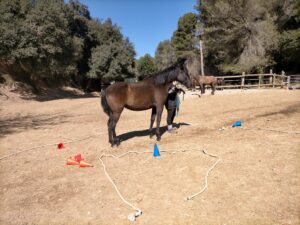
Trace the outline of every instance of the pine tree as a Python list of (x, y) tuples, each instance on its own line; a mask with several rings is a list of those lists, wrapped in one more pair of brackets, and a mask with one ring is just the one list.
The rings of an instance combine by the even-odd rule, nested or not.
[(196, 35), (197, 17), (194, 13), (188, 13), (184, 15), (179, 19), (177, 29), (173, 34), (171, 41), (176, 53), (177, 57), (179, 57), (191, 52), (195, 51), (197, 43)]
[(138, 79), (141, 80), (145, 78), (145, 77), (154, 73), (157, 72), (157, 68), (156, 66), (155, 59), (148, 54), (143, 55), (145, 56), (139, 58), (139, 60), (137, 60), (136, 65), (138, 75)]
[(99, 45), (92, 49), (92, 55), (89, 63), (90, 69), (88, 76), (94, 78), (98, 78), (106, 82), (116, 80), (123, 80), (126, 78), (134, 76), (133, 68), (135, 52), (133, 46), (130, 42), (128, 38), (124, 38), (120, 31), (120, 28), (117, 26), (112, 24), (112, 20), (108, 19), (103, 24), (99, 24), (99, 30), (96, 36), (98, 36)]
[(237, 73), (254, 71), (258, 71), (262, 68), (274, 65), (273, 57), (271, 53), (273, 49), (277, 49), (279, 35), (274, 22), (276, 18), (270, 14), (265, 2), (257, 0), (217, 0), (213, 1), (199, 1), (198, 6), (201, 22), (204, 26), (205, 30), (204, 34), (205, 50), (205, 58), (207, 63), (211, 66), (225, 73), (230, 72)]
[(168, 67), (174, 63), (175, 63), (177, 58), (176, 55), (175, 50), (173, 47), (170, 40), (166, 40), (159, 43), (156, 49), (155, 56), (155, 60), (158, 70), (162, 70)]

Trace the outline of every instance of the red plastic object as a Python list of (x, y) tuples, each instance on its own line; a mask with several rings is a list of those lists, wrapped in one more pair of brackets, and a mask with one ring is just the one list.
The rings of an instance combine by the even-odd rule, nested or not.
[(74, 157), (76, 161), (80, 163), (80, 162), (82, 159), (81, 154), (79, 154)]
[(58, 149), (60, 149), (64, 148), (64, 144), (63, 143), (59, 143), (57, 146)]

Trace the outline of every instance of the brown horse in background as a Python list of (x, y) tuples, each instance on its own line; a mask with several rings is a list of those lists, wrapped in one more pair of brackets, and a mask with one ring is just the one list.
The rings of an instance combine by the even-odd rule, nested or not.
[(189, 88), (192, 87), (192, 82), (189, 76), (186, 64), (187, 59), (180, 59), (177, 63), (161, 72), (156, 74), (136, 83), (130, 83), (120, 82), (110, 85), (106, 90), (101, 92), (101, 102), (103, 110), (109, 117), (108, 124), (108, 131), (109, 141), (112, 146), (120, 144), (120, 141), (115, 132), (116, 125), (124, 108), (137, 111), (152, 109), (151, 121), (149, 130), (150, 132), (150, 137), (154, 136), (151, 134), (154, 121), (156, 116), (157, 125), (156, 130), (157, 141), (161, 140), (160, 127), (160, 123), (163, 110), (168, 94), (168, 90), (173, 81), (177, 81)]
[(196, 85), (200, 86), (201, 92), (201, 94), (204, 94), (205, 92), (205, 85), (210, 85), (212, 90), (211, 94), (214, 95), (216, 88), (217, 84), (221, 84), (223, 79), (217, 79), (216, 77), (212, 76), (202, 76), (198, 75), (193, 77), (193, 86), (197, 86)]

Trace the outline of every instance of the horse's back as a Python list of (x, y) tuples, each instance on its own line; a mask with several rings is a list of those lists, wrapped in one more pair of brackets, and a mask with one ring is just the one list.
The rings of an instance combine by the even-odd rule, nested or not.
[(149, 109), (153, 107), (154, 101), (154, 91), (155, 93), (154, 87), (151, 83), (144, 81), (140, 81), (142, 82), (132, 83), (128, 84), (127, 94), (127, 98), (125, 107), (132, 110), (136, 110), (136, 111)]
[(215, 83), (217, 82), (217, 78), (213, 76), (198, 76), (199, 83), (206, 84), (210, 84)]
[(107, 101), (112, 109), (121, 110), (125, 107), (131, 110), (136, 110), (136, 111), (149, 109), (153, 107), (154, 99), (154, 89), (152, 85), (147, 82), (141, 82), (133, 83), (129, 83), (121, 82), (115, 83), (109, 86), (106, 90)]
[(118, 96), (122, 95), (126, 94), (128, 86), (129, 85), (125, 82), (117, 82), (107, 87), (105, 90), (107, 96)]

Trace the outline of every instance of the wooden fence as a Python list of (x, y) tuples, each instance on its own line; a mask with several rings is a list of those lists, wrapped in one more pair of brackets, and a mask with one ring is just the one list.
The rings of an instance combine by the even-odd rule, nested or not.
[(271, 88), (275, 88), (277, 87), (291, 89), (300, 88), (300, 75), (294, 75), (286, 76), (283, 71), (281, 75), (273, 73), (270, 70), (270, 73), (266, 74), (246, 74), (244, 73), (240, 75), (228, 76), (223, 76), (217, 77), (218, 79), (223, 78), (224, 80), (222, 84), (217, 87), (218, 89), (231, 88), (242, 88), (240, 89), (249, 88), (262, 88), (266, 87)]
[(296, 74), (294, 75), (289, 75), (288, 78), (288, 88), (291, 89), (296, 89), (300, 88), (300, 74), (296, 75)]

